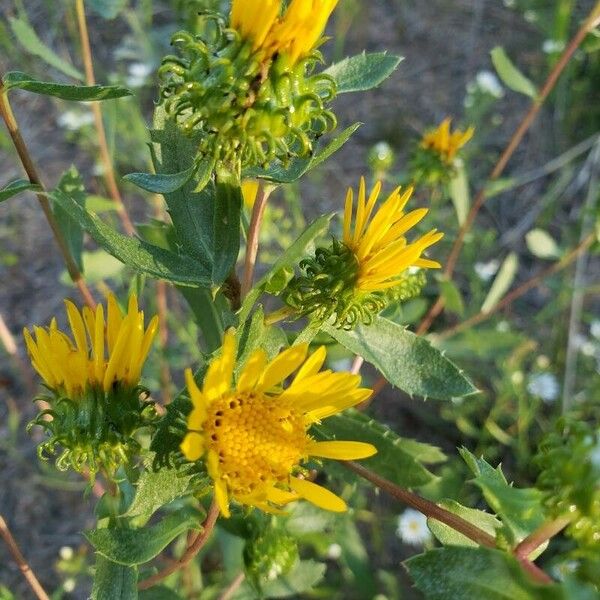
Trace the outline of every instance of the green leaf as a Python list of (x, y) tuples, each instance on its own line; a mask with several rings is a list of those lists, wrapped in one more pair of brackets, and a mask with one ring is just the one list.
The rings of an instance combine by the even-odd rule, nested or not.
[(21, 72), (14, 71), (6, 74), (3, 78), (3, 82), (7, 91), (14, 88), (26, 90), (35, 93), (57, 97), (64, 100), (85, 102), (88, 101), (99, 101), (119, 98), (132, 95), (131, 91), (124, 87), (115, 85), (107, 86), (93, 85), (95, 86), (79, 86), (69, 85), (52, 82), (44, 82), (36, 80), (34, 77)]
[(209, 287), (211, 282), (210, 273), (205, 265), (198, 261), (187, 256), (177, 254), (147, 243), (139, 239), (122, 235), (100, 220), (96, 215), (88, 212), (74, 200), (57, 189), (50, 194), (51, 198), (59, 204), (78, 221), (83, 228), (109, 253), (131, 268), (139, 272), (148, 274), (155, 278), (167, 280), (179, 285)]
[(457, 161), (456, 172), (449, 184), (449, 193), (455, 209), (459, 226), (461, 226), (465, 223), (470, 207), (471, 201), (468, 176), (464, 165), (461, 161)]
[(533, 488), (516, 488), (509, 484), (499, 466), (495, 469), (482, 458), (477, 458), (464, 447), (459, 450), (461, 456), (475, 476), (472, 482), (480, 488), (488, 505), (501, 518), (516, 544), (536, 529), (544, 522), (543, 493)]
[(204, 159), (196, 167), (194, 163), (199, 141), (196, 135), (187, 136), (182, 133), (175, 122), (167, 117), (162, 107), (155, 109), (154, 128), (151, 135), (153, 143), (151, 147), (153, 164), (157, 174), (166, 175), (185, 172), (195, 168), (195, 174), (176, 190), (162, 192), (180, 244), (190, 256), (195, 257), (210, 266), (212, 275), (215, 253), (214, 228), (216, 193), (215, 184), (210, 180), (214, 166), (214, 160)]
[(287, 346), (287, 338), (285, 332), (277, 327), (266, 325), (264, 321), (264, 311), (260, 305), (250, 319), (243, 322), (236, 332), (238, 352), (236, 363), (237, 370), (241, 369), (243, 365), (254, 351), (258, 349), (262, 349), (266, 352), (269, 359), (273, 359), (280, 351), (283, 347)]
[(499, 550), (483, 548), (457, 547), (447, 547), (430, 551), (410, 559), (404, 563), (419, 590), (424, 594), (426, 600), (555, 600), (564, 598), (558, 586), (547, 586), (534, 583), (524, 572), (515, 558)]
[(493, 64), (500, 78), (506, 86), (515, 91), (523, 94), (535, 99), (538, 94), (536, 87), (513, 63), (507, 55), (504, 49), (499, 46), (492, 49), (491, 54)]
[(124, 176), (123, 179), (130, 182), (144, 190), (155, 193), (163, 194), (175, 192), (184, 186), (190, 179), (196, 170), (196, 166), (192, 165), (191, 167), (181, 172), (169, 174), (131, 173)]
[(101, 281), (117, 277), (123, 270), (124, 264), (104, 250), (100, 249), (91, 252), (83, 251), (82, 256), (83, 269), (87, 284), (95, 284)]
[(50, 48), (42, 42), (33, 29), (24, 19), (14, 18), (9, 18), (9, 23), (14, 35), (23, 48), (31, 54), (40, 58), (49, 65), (55, 68), (70, 77), (83, 81), (84, 77), (83, 74), (69, 63), (61, 58)]
[(119, 210), (119, 206), (114, 200), (110, 199), (100, 196), (91, 194), (87, 196), (85, 206), (87, 211), (96, 213), (111, 212), (115, 212)]
[[(492, 514), (476, 509), (466, 507), (451, 499), (444, 499), (437, 504), (471, 523), (495, 538), (496, 536), (496, 530), (502, 527), (502, 523)], [(432, 518), (428, 518), (427, 525), (434, 536), (445, 546), (461, 546), (478, 547), (477, 543), (445, 524)]]
[(555, 240), (544, 230), (537, 228), (530, 231), (526, 234), (526, 244), (531, 253), (535, 256), (542, 259), (553, 259), (560, 258), (561, 252)]
[[(82, 251), (83, 249), (83, 229), (78, 221), (56, 201), (52, 199), (52, 210), (61, 232), (66, 242), (68, 248), (80, 271), (83, 271)], [(85, 208), (86, 194), (82, 178), (75, 167), (71, 165), (71, 168), (63, 174), (57, 187), (58, 190), (68, 196), (81, 207)]]
[[(417, 447), (413, 445), (412, 440), (404, 440), (382, 424), (357, 411), (353, 410), (330, 417), (314, 428), (320, 440), (360, 441), (373, 444), (377, 449), (377, 454), (370, 458), (361, 460), (361, 464), (367, 468), (403, 487), (417, 487), (428, 484), (437, 477), (426, 469), (419, 459)], [(418, 446), (425, 447), (425, 443)], [(434, 452), (439, 450), (434, 447)]]
[(517, 253), (511, 252), (505, 259), (502, 264), (487, 295), (481, 308), (481, 312), (487, 312), (494, 308), (510, 288), (517, 274), (519, 263)]
[(178, 498), (191, 493), (190, 484), (194, 477), (194, 473), (190, 473), (191, 464), (186, 464), (172, 468), (165, 467), (157, 470), (152, 469), (152, 462), (150, 458), (145, 463), (145, 469), (136, 483), (136, 492), (133, 500), (123, 517), (137, 517), (141, 516), (147, 519), (163, 506)]
[(212, 277), (213, 282), (217, 285), (222, 284), (231, 273), (236, 263), (240, 246), (240, 223), (241, 207), (243, 202), (242, 197), (241, 187), (233, 182), (218, 178), (216, 186), (215, 206), (213, 218), (213, 241), (214, 247)]
[(440, 279), (439, 283), (441, 295), (444, 300), (446, 310), (448, 310), (460, 316), (464, 316), (465, 309), (462, 296), (458, 288), (454, 282), (448, 279)]
[(285, 269), (292, 268), (307, 254), (307, 249), (314, 240), (323, 235), (329, 228), (329, 224), (334, 213), (328, 215), (324, 215), (316, 219), (291, 245), (280, 257), (265, 275), (248, 294), (245, 299), (239, 314), (239, 321), (245, 321), (252, 307), (271, 279), (278, 276), (279, 272)]
[(111, 20), (117, 17), (128, 5), (128, 0), (88, 0), (88, 3), (94, 11), (101, 15), (105, 19)]
[(465, 396), (478, 391), (463, 372), (425, 339), (414, 334), (397, 324), (382, 317), (376, 317), (371, 325), (359, 325), (354, 331), (344, 331), (327, 324), (323, 326), (323, 330), (352, 352), (361, 356), (376, 367), (391, 384), (412, 395), (415, 394), (427, 398), (442, 400)]
[(139, 600), (185, 600), (185, 598), (177, 593), (173, 590), (164, 586), (158, 585), (160, 586), (155, 586), (149, 589), (139, 591), (139, 597), (138, 595)]
[(142, 564), (149, 561), (159, 554), (173, 539), (191, 529), (200, 529), (198, 515), (185, 510), (181, 510), (169, 515), (157, 524), (139, 529), (118, 528), (114, 527), (110, 528), (97, 529), (86, 532), (85, 536), (99, 554), (112, 561), (121, 565), (132, 566)]
[(136, 600), (138, 597), (137, 584), (137, 568), (117, 564), (107, 559), (98, 553), (96, 556), (96, 568), (91, 596), (91, 600)]
[(337, 93), (342, 93), (369, 90), (378, 86), (393, 73), (403, 58), (385, 53), (368, 53), (364, 53), (348, 58), (332, 65), (323, 72), (332, 77), (337, 83)]
[(0, 203), (22, 192), (30, 190), (35, 192), (41, 190), (40, 186), (35, 184), (30, 183), (28, 180), (22, 179), (18, 179), (6, 185), (4, 188), (0, 189)]
[(345, 129), (323, 148), (318, 147), (311, 159), (293, 159), (288, 167), (284, 167), (280, 164), (276, 164), (267, 169), (262, 169), (257, 167), (246, 170), (243, 174), (243, 178), (258, 179), (263, 179), (277, 183), (291, 183), (297, 180), (307, 172), (325, 161), (341, 148), (361, 125), (361, 123), (356, 123)]

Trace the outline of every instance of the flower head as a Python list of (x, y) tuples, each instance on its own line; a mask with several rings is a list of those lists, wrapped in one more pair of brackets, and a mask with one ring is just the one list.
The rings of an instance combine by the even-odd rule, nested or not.
[[(302, 464), (309, 456), (347, 460), (365, 458), (377, 451), (371, 444), (339, 441), (317, 442), (310, 437), (308, 430), (312, 424), (365, 400), (372, 391), (358, 387), (361, 377), (345, 373), (319, 372), (327, 355), (323, 346), (307, 358), (308, 346), (303, 344), (289, 348), (270, 361), (262, 348), (253, 352), (243, 366), (235, 386), (232, 382), (236, 352), (235, 333), (230, 329), (225, 335), (220, 357), (211, 362), (200, 390), (189, 369), (186, 373), (186, 380), (193, 406), (187, 422), (188, 432), (181, 444), (181, 449), (187, 460), (194, 461), (204, 457), (208, 472), (214, 483), (215, 497), (224, 516), (229, 516), (230, 499), (272, 513), (279, 506), (303, 498), (326, 510), (343, 511), (346, 507), (344, 501), (333, 493), (302, 477)], [(282, 383), (296, 370), (297, 374), (286, 389)]]
[(343, 240), (346, 247), (352, 251), (359, 267), (355, 287), (361, 291), (381, 291), (398, 285), (400, 276), (411, 267), (430, 268), (440, 268), (440, 263), (422, 257), (425, 250), (442, 238), (443, 234), (434, 229), (409, 244), (404, 234), (422, 220), (429, 210), (422, 208), (405, 213), (404, 209), (413, 192), (413, 188), (409, 188), (401, 194), (401, 187), (396, 188), (375, 212), (375, 208), (381, 189), (381, 182), (376, 183), (367, 200), (365, 180), (361, 178), (356, 206), (355, 208), (353, 190), (349, 189), (346, 197)]
[(87, 306), (80, 311), (71, 301), (64, 301), (73, 338), (58, 329), (55, 318), (47, 329), (37, 326), (33, 328), (35, 339), (26, 328), (23, 333), (33, 366), (50, 389), (63, 392), (71, 399), (85, 391), (88, 387), (101, 389), (107, 392), (115, 385), (132, 388), (138, 384), (142, 369), (158, 327), (158, 317), (154, 317), (144, 331), (144, 313), (139, 311), (135, 294), (130, 296), (127, 314), (123, 316), (114, 296), (110, 294), (108, 298), (106, 320), (103, 306), (99, 304), (94, 312)]
[(55, 462), (61, 471), (70, 467), (78, 471), (87, 469), (92, 476), (101, 468), (110, 475), (140, 449), (134, 435), (139, 428), (152, 424), (155, 415), (151, 403), (145, 401), (140, 394), (139, 383), (142, 368), (157, 330), (158, 321), (156, 316), (144, 330), (144, 313), (139, 311), (135, 294), (130, 297), (127, 314), (122, 315), (114, 296), (109, 295), (105, 319), (104, 307), (100, 304), (95, 310), (85, 307), (80, 311), (73, 303), (65, 301), (72, 338), (58, 329), (56, 318), (52, 320), (49, 328), (33, 327), (34, 336), (25, 328), (24, 336), (33, 367), (41, 376), (49, 392), (39, 396), (49, 406), (29, 424), (41, 426), (50, 436), (38, 446), (38, 455), (55, 454), (57, 446), (63, 449)]
[(232, 27), (238, 31), (242, 37), (251, 40), (254, 51), (259, 52), (268, 60), (276, 55), (286, 55), (292, 64), (311, 53), (320, 40), (328, 20), (339, 0), (292, 0), (284, 13), (280, 16), (282, 4), (281, 0), (233, 0), (230, 21)]
[(427, 519), (425, 515), (413, 509), (407, 508), (398, 518), (397, 534), (406, 544), (417, 545), (422, 545), (431, 540), (431, 534), (427, 526)]
[(474, 127), (469, 127), (465, 132), (457, 129), (451, 133), (451, 118), (445, 118), (437, 128), (426, 132), (422, 139), (420, 144), (423, 149), (429, 150), (435, 152), (446, 164), (452, 164), (458, 152), (472, 137), (474, 133)]

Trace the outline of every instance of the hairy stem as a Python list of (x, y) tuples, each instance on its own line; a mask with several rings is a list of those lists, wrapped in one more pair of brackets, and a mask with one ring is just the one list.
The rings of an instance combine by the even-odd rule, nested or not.
[[(93, 114), (97, 135), (101, 161), (103, 166), (106, 185), (112, 200), (116, 203), (119, 215), (124, 229), (128, 235), (134, 235), (135, 230), (126, 210), (118, 187), (107, 141), (100, 103), (92, 102), (91, 109)], [(96, 85), (93, 65), (93, 61), (85, 13), (84, 0), (76, 0), (75, 3), (81, 47), (87, 85)]]
[[(573, 38), (548, 76), (540, 92), (521, 121), (502, 154), (493, 169), (488, 179), (490, 181), (497, 179), (503, 172), (507, 164), (537, 116), (543, 104), (555, 86), (559, 78), (575, 52), (579, 47), (589, 32), (600, 23), (600, 2), (598, 2), (592, 10)], [(450, 278), (454, 271), (467, 233), (472, 226), (476, 216), (486, 200), (486, 190), (484, 186), (478, 193), (466, 219), (460, 229), (453, 245), (444, 270), (445, 275)], [(430, 309), (417, 329), (417, 334), (421, 334), (427, 331), (444, 306), (444, 299), (440, 296)]]
[(147, 589), (155, 585), (173, 573), (183, 568), (195, 557), (205, 544), (211, 535), (220, 512), (219, 508), (214, 498), (201, 531), (193, 540), (180, 558), (161, 571), (146, 579), (139, 582), (138, 589), (142, 590)]
[(22, 574), (27, 581), (38, 600), (51, 600), (45, 591), (21, 552), (4, 518), (0, 514), (0, 535), (6, 544), (10, 553)]
[(95, 302), (89, 289), (71, 254), (69, 248), (51, 209), (49, 201), (45, 194), (45, 189), (22, 136), (8, 98), (8, 92), (0, 82), (0, 114), (7, 128), (12, 141), (26, 173), (31, 183), (39, 186), (42, 191), (36, 195), (56, 241), (70, 277), (82, 296), (86, 304), (91, 308), (95, 308)]
[(350, 461), (342, 463), (348, 468), (395, 498), (419, 511), (428, 517), (442, 522), (482, 546), (496, 548), (496, 543), (494, 537), (457, 515), (418, 495), (391, 482), (356, 462)]

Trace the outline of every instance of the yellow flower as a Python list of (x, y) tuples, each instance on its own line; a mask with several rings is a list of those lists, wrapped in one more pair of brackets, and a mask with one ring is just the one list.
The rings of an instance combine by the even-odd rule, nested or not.
[(259, 187), (259, 180), (247, 179), (242, 182), (242, 193), (244, 205), (250, 210), (253, 208), (258, 193)]
[(35, 340), (27, 329), (23, 330), (26, 344), (34, 368), (52, 390), (64, 392), (69, 398), (73, 398), (85, 391), (88, 387), (102, 389), (106, 392), (110, 391), (114, 383), (118, 382), (127, 387), (135, 387), (139, 382), (142, 368), (157, 330), (159, 319), (155, 316), (144, 332), (144, 313), (138, 311), (137, 299), (135, 295), (130, 296), (127, 314), (123, 316), (114, 297), (111, 293), (108, 298), (106, 323), (102, 304), (97, 306), (95, 312), (86, 306), (80, 312), (72, 302), (65, 301), (67, 314), (74, 341), (67, 335), (58, 329), (56, 318), (52, 320), (49, 328), (33, 327)]
[(362, 291), (379, 291), (398, 285), (400, 275), (410, 267), (431, 268), (440, 268), (440, 263), (421, 257), (424, 251), (442, 238), (443, 234), (434, 229), (410, 244), (404, 236), (407, 231), (421, 221), (429, 209), (421, 208), (404, 214), (404, 208), (410, 198), (413, 191), (412, 186), (401, 194), (401, 187), (396, 188), (374, 214), (374, 209), (381, 190), (381, 181), (375, 184), (368, 199), (366, 197), (365, 180), (361, 177), (356, 212), (354, 212), (353, 189), (348, 190), (345, 206), (343, 242), (354, 254), (358, 267), (356, 288)]
[[(333, 511), (346, 510), (345, 502), (333, 493), (301, 476), (300, 464), (310, 456), (346, 460), (365, 458), (377, 452), (371, 444), (340, 441), (319, 442), (312, 439), (307, 432), (312, 424), (357, 404), (369, 397), (371, 390), (358, 387), (361, 377), (345, 373), (334, 373), (329, 370), (319, 372), (326, 358), (325, 348), (321, 347), (307, 359), (308, 344), (301, 344), (285, 350), (270, 362), (262, 349), (254, 351), (245, 364), (234, 387), (232, 380), (237, 349), (233, 330), (229, 330), (225, 335), (220, 357), (212, 361), (204, 379), (202, 390), (195, 383), (191, 370), (186, 370), (186, 380), (193, 406), (188, 418), (188, 432), (180, 447), (187, 460), (194, 461), (204, 457), (208, 472), (214, 483), (215, 497), (223, 515), (229, 517), (229, 499), (270, 512), (276, 511), (276, 507), (303, 498), (322, 508)], [(284, 388), (283, 381), (298, 370), (289, 387)]]
[(255, 51), (263, 53), (267, 60), (278, 54), (286, 54), (292, 65), (311, 52), (318, 45), (329, 18), (339, 0), (292, 0), (284, 14), (280, 16), (282, 4), (281, 0), (233, 0), (231, 12), (231, 26), (239, 32), (243, 38), (251, 39)]
[(447, 163), (452, 163), (457, 153), (472, 137), (474, 133), (474, 128), (470, 127), (464, 132), (458, 129), (453, 132), (450, 131), (451, 123), (451, 118), (445, 118), (439, 126), (439, 127), (426, 133), (423, 137), (420, 144), (422, 148), (434, 151)]

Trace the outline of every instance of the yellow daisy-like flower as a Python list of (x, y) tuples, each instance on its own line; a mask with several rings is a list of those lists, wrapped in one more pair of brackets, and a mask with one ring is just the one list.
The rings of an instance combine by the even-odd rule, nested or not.
[[(271, 513), (279, 506), (303, 498), (322, 508), (333, 511), (344, 511), (347, 507), (343, 500), (328, 490), (302, 477), (300, 464), (310, 456), (346, 460), (365, 458), (374, 454), (376, 449), (367, 443), (338, 441), (320, 442), (313, 440), (307, 432), (312, 424), (357, 404), (369, 397), (371, 390), (358, 387), (360, 376), (326, 370), (319, 372), (327, 356), (323, 346), (307, 358), (308, 344), (302, 344), (289, 348), (270, 361), (262, 349), (254, 351), (245, 364), (234, 387), (232, 383), (236, 351), (235, 335), (232, 329), (225, 334), (221, 357), (211, 361), (201, 391), (195, 382), (191, 370), (186, 370), (186, 380), (193, 406), (188, 418), (188, 432), (180, 447), (187, 460), (196, 461), (204, 457), (208, 472), (214, 483), (215, 497), (223, 515), (228, 517), (230, 499)], [(284, 389), (283, 382), (296, 371), (296, 375), (288, 387)]]
[(425, 207), (405, 213), (404, 209), (413, 192), (412, 186), (402, 193), (400, 187), (396, 188), (375, 212), (375, 206), (381, 190), (381, 182), (376, 183), (367, 200), (365, 180), (361, 178), (358, 195), (356, 210), (354, 208), (353, 189), (348, 190), (345, 206), (343, 238), (344, 243), (354, 254), (358, 267), (358, 273), (355, 287), (362, 291), (379, 291), (398, 285), (398, 279), (409, 267), (432, 268), (440, 268), (440, 263), (421, 257), (425, 250), (443, 237), (443, 233), (433, 229), (410, 244), (404, 234), (421, 221), (428, 212)]
[(474, 133), (474, 127), (469, 127), (466, 131), (456, 130), (451, 133), (451, 118), (445, 118), (437, 128), (427, 132), (423, 137), (420, 144), (422, 148), (433, 151), (439, 155), (443, 161), (449, 164), (453, 162), (458, 152), (472, 137)]
[(158, 328), (158, 317), (154, 317), (144, 331), (144, 312), (138, 312), (137, 296), (133, 295), (129, 298), (128, 313), (123, 316), (114, 296), (110, 294), (108, 298), (106, 320), (103, 306), (99, 304), (94, 312), (87, 306), (80, 311), (71, 301), (64, 301), (73, 339), (58, 329), (56, 319), (52, 319), (49, 329), (35, 326), (33, 330), (35, 339), (26, 328), (24, 334), (27, 348), (34, 368), (52, 390), (64, 392), (70, 399), (80, 395), (89, 387), (110, 391), (116, 381), (127, 387), (135, 387), (139, 382), (142, 368)]
[(232, 27), (238, 31), (243, 37), (251, 40), (255, 51), (263, 53), (268, 60), (277, 54), (286, 54), (293, 65), (301, 58), (311, 53), (320, 40), (329, 18), (339, 0), (292, 0), (284, 14), (280, 16), (282, 5), (281, 0), (233, 0), (230, 23)]

